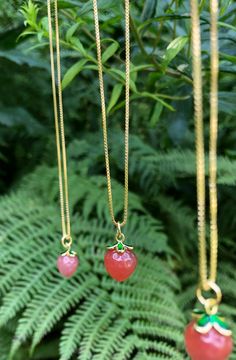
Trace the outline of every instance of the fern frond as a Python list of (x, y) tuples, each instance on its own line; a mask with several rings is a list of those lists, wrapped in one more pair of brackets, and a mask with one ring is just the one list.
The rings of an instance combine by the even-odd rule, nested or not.
[(15, 286), (12, 287), (11, 292), (7, 293), (7, 294), (4, 298), (3, 304), (0, 309), (0, 327), (4, 325), (17, 314), (20, 310), (24, 308), (25, 306), (30, 300), (32, 296), (42, 284), (42, 281), (44, 281), (53, 266), (50, 262), (49, 265), (45, 265), (41, 268), (35, 268), (33, 274), (32, 272), (30, 278), (25, 275), (17, 282)]
[(94, 322), (101, 311), (103, 306), (107, 305), (104, 300), (105, 298), (105, 293), (100, 294), (92, 295), (84, 304), (80, 306), (78, 310), (70, 317), (69, 317), (67, 322), (66, 322), (62, 333), (60, 347), (60, 353), (61, 355), (60, 360), (66, 360), (70, 359), (73, 354), (79, 347), (80, 341), (84, 332), (86, 332), (87, 328), (94, 324)]
[(149, 335), (154, 336), (157, 338), (168, 339), (179, 343), (183, 342), (183, 336), (182, 331), (173, 331), (173, 327), (162, 326), (164, 325), (158, 327), (156, 324), (151, 324), (151, 325), (146, 322), (142, 321), (136, 321), (132, 324), (132, 328), (135, 332), (136, 333), (140, 335)]
[(93, 360), (107, 360), (111, 359), (114, 353), (116, 353), (116, 349), (119, 347), (123, 347), (123, 343), (125, 343), (125, 334), (130, 326), (129, 321), (126, 319), (119, 319), (119, 317), (117, 321), (116, 319), (113, 324), (106, 330), (100, 335), (100, 339), (99, 343), (96, 348), (96, 352), (93, 356)]
[[(131, 174), (134, 175), (138, 173), (142, 175), (142, 170), (146, 166), (146, 170), (140, 178), (140, 185), (149, 187), (156, 183), (152, 177), (153, 176), (158, 176), (161, 182), (160, 176), (166, 176), (167, 183), (174, 180), (175, 177), (192, 176), (195, 174), (195, 156), (194, 152), (188, 150), (182, 151), (170, 151), (167, 153), (159, 153), (145, 143), (137, 136), (132, 136), (130, 141), (131, 145)], [(219, 156), (218, 159), (218, 183), (228, 185), (235, 185), (236, 177), (235, 178), (236, 162), (225, 157)], [(172, 176), (168, 178), (168, 174), (172, 174)], [(208, 169), (208, 164), (206, 164), (206, 169)]]
[[(37, 328), (34, 333), (32, 345), (32, 349), (34, 349), (44, 336), (52, 329), (53, 325), (61, 319), (63, 315), (65, 315), (71, 307), (78, 303), (81, 299), (90, 295), (93, 289), (98, 283), (96, 277), (91, 276), (88, 278), (81, 276), (81, 283), (76, 281), (72, 286), (68, 286), (68, 281), (65, 285), (60, 281), (60, 286), (58, 290), (54, 290), (51, 295), (47, 296), (45, 302), (41, 308), (41, 312), (40, 321), (38, 321)], [(37, 302), (42, 304), (42, 298), (40, 294), (36, 298), (36, 302), (32, 302), (32, 307), (37, 306)], [(55, 307), (55, 300), (57, 301), (57, 305)], [(25, 316), (27, 317), (27, 308)], [(45, 295), (45, 288), (43, 292)], [(32, 311), (29, 309), (29, 313)]]
[[(72, 219), (74, 234), (74, 248), (81, 257), (81, 264), (75, 276), (69, 280), (64, 279), (57, 273), (55, 265), (59, 251), (58, 220), (55, 216), (56, 210), (43, 204), (43, 200), (34, 195), (34, 202), (25, 189), (5, 199), (0, 199), (0, 238), (4, 239), (1, 248), (6, 257), (3, 261), (0, 270), (2, 276), (0, 280), (0, 288), (3, 294), (3, 303), (0, 309), (0, 325), (19, 315), (19, 319), (9, 355), (12, 359), (22, 346), (32, 340), (32, 352), (47, 333), (62, 324), (61, 319), (65, 321), (62, 331), (60, 348), (61, 352), (61, 359), (70, 359), (77, 354), (80, 360), (121, 358), (126, 354), (128, 360), (141, 350), (139, 340), (144, 337), (143, 328), (147, 325), (149, 330), (145, 336), (154, 345), (161, 340), (167, 344), (179, 341), (178, 335), (183, 323), (183, 317), (176, 303), (175, 294), (180, 288), (178, 280), (167, 264), (158, 257), (158, 253), (169, 253), (167, 241), (160, 221), (156, 220), (145, 210), (138, 212), (143, 206), (134, 206), (131, 215), (130, 225), (127, 229), (127, 243), (135, 243), (139, 264), (136, 273), (125, 283), (116, 283), (106, 274), (103, 264), (103, 257), (106, 246), (112, 242), (110, 224), (97, 216), (93, 218), (93, 214), (101, 205), (91, 208), (90, 204), (85, 212), (81, 208), (79, 219), (76, 202)], [(156, 328), (163, 326), (167, 329), (159, 338), (152, 337)], [(147, 238), (145, 229), (149, 228), (148, 241), (151, 245), (146, 242)], [(86, 204), (86, 198), (80, 199), (79, 204)], [(5, 226), (11, 226), (11, 231), (5, 232)], [(158, 235), (163, 239), (158, 245)], [(171, 326), (170, 318), (176, 319)], [(11, 214), (11, 221), (5, 216)], [(153, 317), (160, 312), (160, 318)], [(162, 354), (154, 350), (157, 356)], [(5, 212), (1, 211), (2, 206)], [(87, 192), (89, 187), (87, 182)]]
[(139, 340), (140, 348), (146, 351), (154, 351), (159, 354), (155, 357), (158, 358), (166, 358), (161, 356), (166, 356), (167, 359), (183, 360), (183, 354), (177, 350), (172, 346), (168, 345), (165, 343), (161, 341), (159, 342), (152, 342), (149, 340), (145, 339), (141, 339)]
[[(26, 246), (22, 247), (21, 243), (14, 245), (14, 249), (19, 251), (17, 255), (14, 250), (10, 255), (11, 260), (4, 266), (4, 276), (0, 280), (0, 290), (3, 294), (19, 279), (25, 274), (32, 263), (35, 262), (37, 265), (37, 259), (40, 259), (41, 256), (47, 253), (47, 251), (51, 250), (52, 246), (42, 241), (43, 245), (39, 248), (35, 245), (34, 238), (31, 238)], [(29, 252), (29, 247), (32, 246), (31, 251), (33, 252)], [(51, 267), (52, 269), (52, 264)]]
[(125, 337), (124, 341), (122, 341), (122, 346), (119, 346), (116, 351), (116, 353), (113, 358), (115, 360), (119, 360), (132, 359), (132, 355), (137, 346), (138, 338), (135, 336), (130, 335)]
[(85, 332), (83, 339), (81, 342), (80, 347), (80, 351), (78, 359), (81, 360), (87, 360), (91, 359), (92, 354), (92, 350), (96, 348), (99, 343), (100, 339), (100, 334), (104, 331), (106, 331), (113, 320), (118, 314), (119, 313), (119, 309), (116, 305), (112, 304), (109, 302), (103, 307), (98, 315), (94, 324), (89, 326), (88, 327)]

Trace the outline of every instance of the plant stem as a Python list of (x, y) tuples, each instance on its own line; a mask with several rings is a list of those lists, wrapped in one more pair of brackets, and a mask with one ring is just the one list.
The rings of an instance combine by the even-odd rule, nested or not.
[[(130, 26), (133, 33), (135, 39), (142, 53), (148, 60), (152, 62), (152, 63), (158, 72), (163, 72), (163, 68), (157, 62), (153, 55), (148, 54), (146, 50), (142, 40), (140, 36), (136, 26), (131, 16), (130, 17)], [(165, 74), (169, 76), (174, 77), (180, 78), (186, 82), (190, 84), (192, 84), (192, 79), (186, 75), (180, 72), (175, 70), (168, 67), (165, 71)]]

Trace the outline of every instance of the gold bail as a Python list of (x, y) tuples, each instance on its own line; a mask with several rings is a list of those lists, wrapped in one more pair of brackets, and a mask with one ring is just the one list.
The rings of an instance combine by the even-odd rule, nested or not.
[(117, 242), (121, 242), (123, 243), (125, 239), (125, 237), (121, 230), (121, 226), (120, 222), (117, 222), (117, 230), (115, 238)]

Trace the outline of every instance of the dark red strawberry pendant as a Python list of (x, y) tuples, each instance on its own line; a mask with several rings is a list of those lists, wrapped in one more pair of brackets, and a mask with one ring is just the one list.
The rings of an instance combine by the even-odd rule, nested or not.
[(225, 322), (223, 318), (218, 314), (209, 315), (203, 312), (198, 316), (196, 318), (196, 312), (194, 315), (194, 320), (190, 322), (186, 329), (185, 334), (185, 343), (187, 352), (192, 360), (227, 360), (232, 352), (233, 344), (231, 333), (231, 331), (228, 326)]
[(133, 274), (137, 265), (137, 259), (135, 255), (132, 250), (133, 248), (124, 244), (122, 241), (118, 241), (116, 245), (109, 247), (105, 255), (104, 260), (105, 267), (109, 275), (115, 280), (119, 282), (125, 281), (127, 279)]

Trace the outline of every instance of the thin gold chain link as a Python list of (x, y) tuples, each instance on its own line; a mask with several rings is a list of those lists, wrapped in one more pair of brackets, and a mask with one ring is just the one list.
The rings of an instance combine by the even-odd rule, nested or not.
[(51, 1), (47, 0), (49, 35), (49, 41), (50, 55), (51, 67), (52, 89), (53, 97), (54, 115), (55, 125), (56, 141), (58, 165), (59, 191), (60, 195), (61, 221), (63, 238), (71, 239), (70, 213), (69, 208), (68, 180), (67, 169), (66, 145), (65, 142), (64, 119), (63, 103), (61, 81), (60, 45), (58, 17), (58, 7), (57, 0), (54, 0), (54, 7), (55, 15), (54, 19), (55, 23), (55, 32), (56, 54), (56, 64), (57, 68), (55, 72), (54, 48), (53, 43), (52, 15), (51, 5)]
[(115, 218), (113, 203), (113, 199), (111, 179), (110, 166), (109, 153), (108, 138), (107, 123), (106, 106), (104, 86), (102, 57), (100, 33), (99, 21), (98, 8), (97, 0), (93, 0), (94, 20), (97, 51), (97, 60), (100, 89), (102, 120), (103, 133), (104, 147), (105, 161), (107, 180), (108, 197), (109, 209), (111, 215), (112, 221), (115, 226), (123, 226), (126, 224), (128, 215), (128, 187), (129, 179), (128, 175), (129, 161), (129, 105), (130, 89), (129, 91), (130, 83), (130, 29), (129, 20), (130, 5), (129, 0), (124, 0), (125, 6), (125, 57), (126, 55), (125, 64), (125, 133), (125, 148), (124, 171), (124, 209), (123, 220), (119, 223)]
[(204, 289), (205, 287), (207, 276), (206, 238), (205, 233), (205, 161), (204, 146), (203, 123), (203, 116), (202, 81), (201, 70), (202, 66), (201, 55), (201, 43), (200, 24), (198, 10), (198, 0), (191, 0), (192, 33), (191, 35), (192, 45), (193, 82), (194, 104), (195, 130), (196, 136), (196, 159), (197, 181), (197, 196), (198, 218), (198, 229), (199, 251), (199, 269), (201, 283)]
[(218, 30), (217, 26), (218, 16), (218, 0), (210, 0), (211, 18), (211, 84), (210, 107), (210, 133), (209, 156), (209, 161), (210, 165), (209, 172), (209, 185), (210, 207), (210, 233), (211, 243), (210, 266), (210, 280), (214, 282), (216, 281), (217, 273), (218, 240), (217, 213), (217, 146), (218, 124), (218, 74), (219, 70), (218, 47)]
[(217, 274), (218, 231), (217, 228), (217, 143), (218, 121), (218, 103), (217, 99), (218, 93), (218, 31), (217, 27), (218, 9), (218, 0), (210, 0), (211, 26), (210, 32), (211, 48), (211, 84), (210, 107), (210, 131), (209, 154), (209, 181), (210, 213), (210, 277), (208, 281), (207, 251), (206, 246), (205, 215), (205, 165), (204, 142), (203, 102), (202, 91), (202, 73), (201, 50), (201, 37), (200, 22), (198, 5), (198, 0), (191, 0), (192, 36), (193, 77), (194, 97), (195, 130), (196, 134), (197, 193), (198, 211), (198, 229), (199, 251), (199, 271), (201, 288), (205, 290), (209, 290), (209, 280), (215, 283)]

